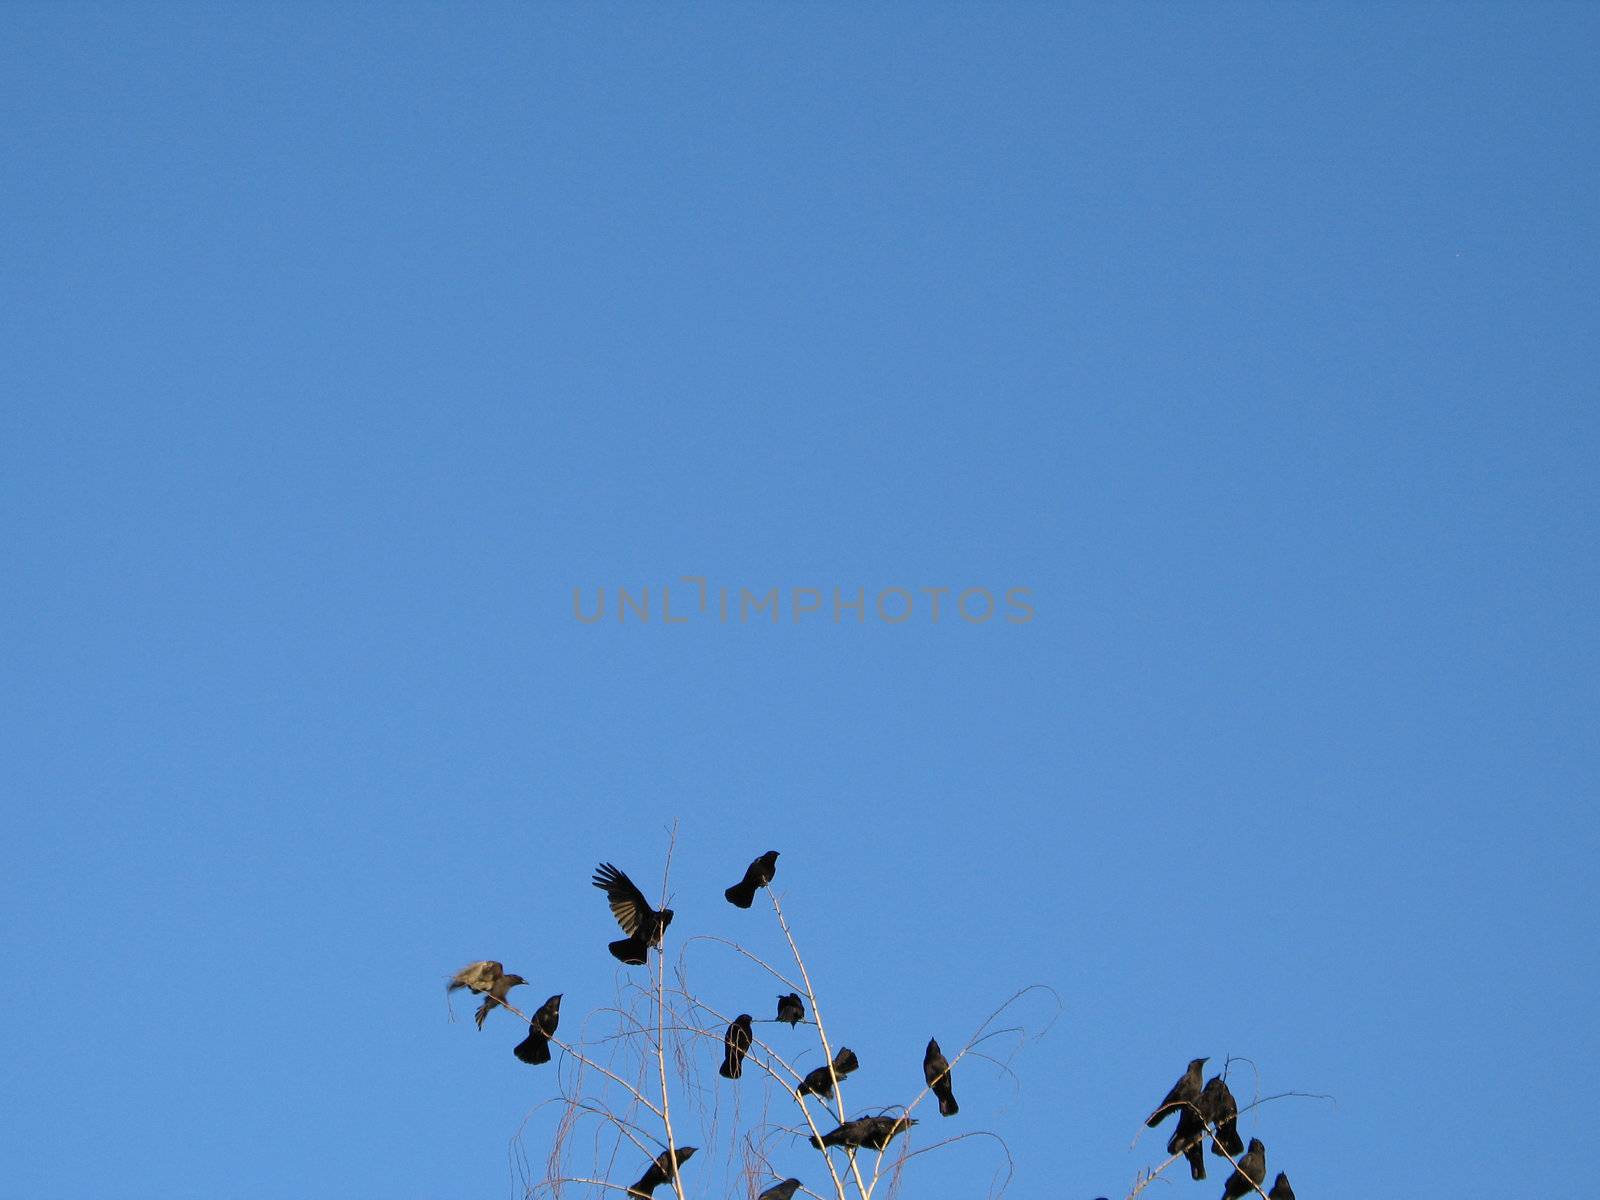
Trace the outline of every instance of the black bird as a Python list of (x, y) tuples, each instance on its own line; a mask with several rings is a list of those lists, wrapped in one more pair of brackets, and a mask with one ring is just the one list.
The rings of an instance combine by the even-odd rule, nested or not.
[(1247, 1153), (1239, 1161), (1238, 1168), (1229, 1177), (1225, 1184), (1223, 1200), (1238, 1200), (1254, 1191), (1264, 1178), (1266, 1167), (1266, 1154), (1264, 1144), (1258, 1139), (1252, 1138)]
[(1286, 1173), (1279, 1172), (1272, 1187), (1268, 1193), (1269, 1200), (1295, 1200), (1295, 1196)]
[(628, 1195), (638, 1198), (651, 1197), (656, 1187), (668, 1182), (675, 1176), (679, 1167), (698, 1151), (696, 1146), (678, 1146), (676, 1150), (676, 1159), (674, 1163), (672, 1150), (665, 1150), (660, 1153), (636, 1183), (627, 1189)]
[(466, 987), (476, 993), (486, 992), (492, 984), (503, 975), (503, 966), (499, 961), (484, 960), (469, 964), (454, 975), (447, 985), (447, 992), (452, 992)]
[(941, 1116), (949, 1117), (957, 1114), (959, 1110), (953, 1091), (950, 1067), (936, 1040), (930, 1039), (926, 1049), (923, 1065), (925, 1080), (937, 1097)]
[(723, 1062), (718, 1074), (727, 1079), (740, 1079), (742, 1072), (742, 1063), (750, 1047), (752, 1040), (752, 1017), (748, 1014), (740, 1014), (727, 1028), (724, 1040), (725, 1053)]
[(905, 1116), (894, 1117), (882, 1115), (859, 1118), (845, 1122), (827, 1134), (809, 1139), (813, 1147), (839, 1146), (851, 1151), (861, 1146), (882, 1152), (893, 1137), (918, 1122)]
[(841, 1047), (830, 1064), (814, 1069), (806, 1075), (797, 1090), (797, 1095), (813, 1094), (823, 1098), (832, 1096), (836, 1078), (843, 1078), (857, 1069), (859, 1062), (854, 1052), (847, 1047)]
[(769, 850), (749, 864), (741, 881), (725, 890), (725, 898), (737, 907), (748, 909), (752, 906), (756, 890), (771, 883), (775, 873), (775, 865), (780, 852)]
[(1185, 1105), (1179, 1111), (1177, 1127), (1167, 1143), (1167, 1153), (1172, 1154), (1183, 1154), (1189, 1164), (1192, 1179), (1197, 1181), (1206, 1179), (1204, 1148), (1205, 1121), (1193, 1106)]
[(521, 1061), (534, 1065), (550, 1062), (549, 1039), (557, 1031), (562, 994), (556, 994), (548, 999), (533, 1015), (527, 1037), (514, 1048), (514, 1054)]
[(1179, 1111), (1182, 1106), (1193, 1103), (1199, 1098), (1202, 1090), (1202, 1069), (1207, 1058), (1197, 1058), (1190, 1061), (1185, 1072), (1173, 1086), (1163, 1101), (1147, 1119), (1147, 1127), (1154, 1128), (1171, 1113)]
[(627, 965), (642, 965), (647, 961), (647, 948), (660, 946), (663, 932), (675, 915), (671, 909), (653, 910), (642, 893), (625, 874), (609, 863), (600, 863), (592, 879), (593, 885), (605, 891), (614, 917), (627, 937), (608, 944), (609, 953)]
[(522, 976), (513, 974), (502, 974), (485, 989), (484, 1000), (475, 1013), (476, 1026), (481, 1030), (487, 1016), (492, 1009), (504, 1003), (507, 994), (512, 987), (522, 985), (527, 982)]
[(1245, 1146), (1237, 1131), (1238, 1106), (1224, 1079), (1219, 1074), (1206, 1083), (1198, 1102), (1203, 1118), (1212, 1124), (1216, 1132), (1211, 1145), (1212, 1153), (1225, 1157), (1230, 1155), (1236, 1158), (1245, 1152)]
[(778, 996), (777, 1021), (789, 1023), (793, 1027), (805, 1019), (805, 1008), (800, 996), (796, 993)]
[(756, 1200), (790, 1200), (797, 1188), (801, 1186), (801, 1181), (795, 1178), (788, 1178), (759, 1194)]

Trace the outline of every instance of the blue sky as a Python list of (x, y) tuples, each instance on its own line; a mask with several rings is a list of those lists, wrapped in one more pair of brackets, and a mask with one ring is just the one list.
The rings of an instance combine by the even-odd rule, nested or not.
[[(1122, 1196), (1165, 1139), (1133, 1134), (1191, 1055), (1248, 1056), (1265, 1092), (1300, 1091), (1245, 1118), (1306, 1200), (1369, 1189), (1421, 1197), (1567, 1189), (1560, 1152), (1588, 1135), (1594, 1021), (1596, 357), (1597, 11), (1584, 5), (840, 6), (10, 5), (0, 40), (0, 244), (6, 728), (4, 1197), (515, 1195), (512, 1141), (553, 1080), (511, 1058), (517, 1022), (448, 1021), (440, 982), (469, 959), (499, 957), (576, 1016), (614, 1000), (613, 925), (587, 876), (604, 859), (655, 885), (674, 825), (673, 930), (774, 942), (769, 915), (735, 912), (719, 894), (765, 848), (836, 1037), (860, 1052), (853, 1106), (909, 1100), (928, 1036), (954, 1046), (1013, 990), (1039, 982), (1060, 994), (1060, 1018), (1001, 1074), (974, 1062), (958, 1070), (962, 1115), (913, 1132), (997, 1131), (1016, 1161), (1012, 1195)], [(752, 622), (575, 621), (573, 589), (682, 587), (686, 575), (736, 589), (1028, 588), (1035, 619)], [(910, 1164), (906, 1195), (982, 1194), (997, 1164), (991, 1144), (972, 1140)], [(693, 950), (692, 977), (719, 1010), (763, 1012), (777, 989), (740, 963)], [(691, 1195), (720, 1194), (715, 1160), (684, 1168)], [(784, 1173), (818, 1173), (805, 1146), (780, 1142)], [(549, 1134), (541, 1108), (523, 1132), (535, 1163)], [(1220, 1194), (1214, 1178), (1146, 1194)]]

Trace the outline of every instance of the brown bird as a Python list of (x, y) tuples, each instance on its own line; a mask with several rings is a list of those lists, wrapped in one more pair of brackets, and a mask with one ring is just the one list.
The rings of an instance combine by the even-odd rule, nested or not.
[(452, 992), (466, 987), (476, 993), (486, 992), (491, 985), (503, 975), (503, 964), (497, 961), (484, 960), (469, 964), (454, 975), (447, 985), (447, 992)]
[(776, 1021), (788, 1023), (793, 1027), (805, 1019), (805, 1008), (803, 1002), (797, 993), (778, 996), (778, 1008)]
[(753, 1041), (752, 1018), (749, 1014), (740, 1014), (727, 1028), (724, 1041), (725, 1049), (724, 1059), (718, 1074), (727, 1079), (739, 1079), (742, 1073), (742, 1063)]
[(1186, 1071), (1172, 1087), (1166, 1097), (1146, 1121), (1147, 1127), (1154, 1128), (1169, 1115), (1198, 1100), (1202, 1090), (1202, 1070), (1207, 1058), (1197, 1058), (1190, 1061)]
[(756, 889), (770, 884), (775, 874), (775, 865), (780, 852), (769, 850), (749, 864), (741, 881), (725, 890), (725, 898), (737, 907), (748, 909), (752, 906)]
[(482, 1003), (474, 1015), (478, 1028), (481, 1029), (489, 1012), (504, 1003), (507, 994), (512, 987), (522, 985), (527, 982), (522, 976), (513, 974), (503, 974), (488, 987)]
[(1268, 1193), (1269, 1200), (1295, 1200), (1295, 1196), (1286, 1174), (1281, 1172), (1277, 1176), (1272, 1187)]
[(626, 1190), (629, 1195), (640, 1199), (651, 1197), (656, 1187), (668, 1182), (676, 1175), (678, 1168), (697, 1152), (697, 1146), (678, 1146), (675, 1161), (672, 1150), (663, 1150), (650, 1165), (639, 1180)]
[(806, 1075), (797, 1090), (797, 1095), (813, 1094), (822, 1097), (831, 1097), (836, 1079), (841, 1079), (857, 1069), (859, 1062), (854, 1052), (847, 1047), (841, 1047), (830, 1064), (814, 1069)]
[(518, 1059), (531, 1065), (538, 1065), (550, 1061), (549, 1040), (558, 1029), (561, 993), (550, 997), (533, 1015), (527, 1037), (515, 1047), (513, 1052)]
[(959, 1110), (953, 1091), (950, 1067), (936, 1040), (930, 1039), (926, 1049), (923, 1065), (925, 1080), (937, 1097), (941, 1116), (949, 1117), (957, 1114)]
[(1223, 1078), (1219, 1074), (1207, 1082), (1198, 1101), (1198, 1106), (1204, 1120), (1211, 1123), (1216, 1132), (1211, 1144), (1212, 1151), (1216, 1156), (1237, 1157), (1245, 1152), (1245, 1146), (1237, 1130), (1238, 1109), (1236, 1101)]
[(663, 933), (674, 917), (673, 910), (665, 909), (658, 912), (651, 907), (643, 894), (627, 875), (609, 863), (600, 863), (591, 882), (606, 893), (613, 916), (627, 937), (608, 944), (608, 949), (613, 956), (628, 965), (643, 965), (647, 960), (647, 949), (660, 946)]
[(1264, 1178), (1266, 1167), (1266, 1152), (1262, 1141), (1253, 1138), (1250, 1142), (1247, 1153), (1239, 1161), (1238, 1168), (1229, 1177), (1225, 1184), (1223, 1200), (1238, 1200), (1252, 1193)]

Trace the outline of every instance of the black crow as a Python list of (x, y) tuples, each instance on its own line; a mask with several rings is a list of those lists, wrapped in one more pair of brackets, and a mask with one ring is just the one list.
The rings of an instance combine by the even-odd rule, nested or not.
[(742, 1063), (750, 1047), (752, 1040), (752, 1017), (748, 1014), (740, 1014), (728, 1027), (725, 1034), (724, 1043), (725, 1050), (723, 1063), (719, 1069), (719, 1076), (730, 1079), (739, 1079), (742, 1073)]
[(609, 953), (627, 965), (642, 965), (647, 961), (647, 948), (660, 946), (663, 932), (675, 915), (669, 908), (658, 912), (652, 909), (642, 893), (625, 874), (609, 863), (600, 863), (594, 874), (592, 884), (606, 892), (610, 908), (617, 922), (627, 937), (608, 944)]
[(549, 1039), (558, 1030), (561, 993), (550, 997), (533, 1015), (527, 1037), (514, 1048), (514, 1054), (521, 1061), (534, 1065), (550, 1062)]
[(737, 907), (748, 909), (752, 906), (756, 890), (769, 884), (774, 877), (776, 861), (780, 852), (769, 850), (749, 864), (741, 881), (725, 890), (725, 898)]
[(936, 1040), (930, 1039), (926, 1049), (923, 1065), (925, 1080), (937, 1097), (941, 1116), (952, 1116), (958, 1114), (959, 1108), (953, 1093), (952, 1078), (949, 1065)]

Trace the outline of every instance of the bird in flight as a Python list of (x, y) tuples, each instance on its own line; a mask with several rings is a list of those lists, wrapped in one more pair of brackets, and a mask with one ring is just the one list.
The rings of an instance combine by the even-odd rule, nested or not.
[(671, 1149), (662, 1151), (645, 1171), (642, 1177), (626, 1191), (630, 1197), (651, 1198), (656, 1187), (668, 1182), (676, 1175), (678, 1168), (697, 1152), (697, 1147), (689, 1146), (676, 1147), (676, 1160)]
[(726, 899), (739, 908), (748, 909), (752, 906), (756, 889), (770, 884), (775, 874), (775, 865), (780, 852), (769, 850), (749, 864), (741, 881), (724, 890)]
[(724, 1078), (737, 1079), (742, 1075), (742, 1063), (750, 1047), (752, 1040), (752, 1017), (748, 1014), (740, 1014), (727, 1028), (724, 1041), (725, 1050), (724, 1059), (718, 1073)]
[(1207, 1058), (1197, 1058), (1190, 1061), (1185, 1072), (1172, 1087), (1163, 1101), (1146, 1120), (1147, 1127), (1154, 1128), (1169, 1115), (1198, 1100), (1202, 1091), (1202, 1070)]
[(836, 1079), (841, 1079), (857, 1069), (859, 1062), (854, 1052), (847, 1047), (841, 1047), (830, 1064), (814, 1069), (806, 1075), (797, 1090), (797, 1095), (813, 1094), (823, 1098), (832, 1096)]
[(610, 953), (626, 965), (643, 965), (647, 960), (647, 949), (660, 946), (663, 933), (675, 915), (669, 908), (658, 912), (651, 907), (642, 893), (627, 875), (609, 863), (600, 863), (592, 879), (593, 885), (605, 892), (613, 915), (626, 937), (608, 944)]
[(778, 1008), (776, 1020), (788, 1023), (793, 1027), (805, 1019), (805, 1008), (800, 996), (796, 993), (778, 996)]
[(960, 1109), (954, 1096), (949, 1064), (935, 1039), (930, 1039), (926, 1049), (923, 1065), (925, 1080), (937, 1097), (941, 1116), (954, 1116)]
[(503, 964), (497, 961), (485, 960), (469, 964), (454, 975), (447, 985), (447, 992), (452, 993), (463, 988), (469, 989), (476, 993), (484, 992), (504, 974)]
[(557, 1032), (562, 994), (557, 994), (547, 999), (533, 1015), (527, 1037), (513, 1049), (514, 1054), (521, 1061), (534, 1065), (550, 1062), (549, 1039)]

